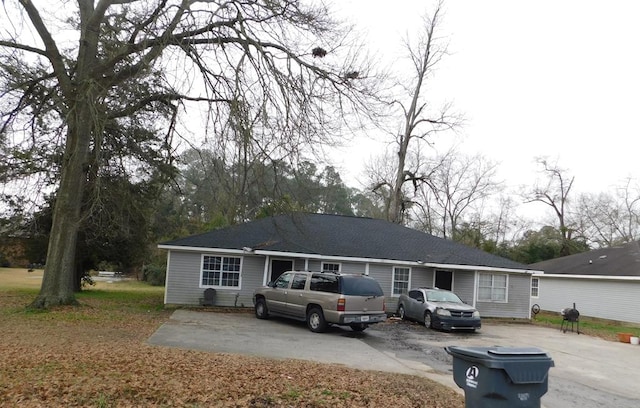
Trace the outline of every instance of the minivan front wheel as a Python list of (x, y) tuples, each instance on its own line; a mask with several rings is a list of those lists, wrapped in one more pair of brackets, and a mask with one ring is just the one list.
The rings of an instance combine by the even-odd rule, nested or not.
[(307, 314), (307, 324), (309, 329), (313, 332), (319, 333), (325, 331), (327, 327), (327, 324), (324, 318), (322, 310), (318, 307), (314, 307), (309, 310)]

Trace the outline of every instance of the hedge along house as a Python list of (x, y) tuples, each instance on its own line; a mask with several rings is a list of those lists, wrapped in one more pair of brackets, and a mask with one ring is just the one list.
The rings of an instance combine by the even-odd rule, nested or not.
[(575, 305), (581, 316), (586, 316), (611, 320), (640, 324), (640, 314), (638, 310), (640, 291), (640, 242), (632, 242), (620, 246), (604, 248), (545, 261), (529, 265), (529, 267), (544, 271), (544, 275), (534, 275), (532, 279), (532, 304), (538, 304), (542, 310), (557, 312)]
[(532, 271), (525, 265), (447, 240), (379, 219), (332, 215), (296, 213), (265, 218), (163, 243), (158, 248), (168, 250), (167, 270), (164, 303), (174, 305), (198, 305), (208, 287), (215, 289), (215, 306), (253, 307), (252, 296), (254, 289), (276, 279), (283, 271), (291, 270), (333, 271), (368, 275), (379, 281), (385, 293), (388, 313), (395, 313), (398, 296), (412, 287), (437, 287), (453, 290), (466, 302), (474, 305), (485, 317), (530, 318), (530, 292)]

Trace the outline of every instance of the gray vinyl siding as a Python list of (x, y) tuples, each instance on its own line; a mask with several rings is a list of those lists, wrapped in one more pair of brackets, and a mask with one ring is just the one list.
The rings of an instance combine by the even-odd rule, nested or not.
[(167, 276), (165, 288), (165, 304), (176, 304), (197, 305), (199, 302), (199, 298), (203, 296), (203, 290), (199, 288), (199, 283), (201, 264), (201, 254), (170, 251), (168, 259), (167, 272)]
[(474, 305), (475, 301), (474, 296), (475, 274), (474, 272), (462, 271), (453, 271), (453, 285), (452, 289), (465, 303), (469, 304)]
[(397, 302), (397, 298), (391, 296), (392, 290), (392, 265), (383, 264), (369, 264), (369, 276), (377, 280), (381, 286), (385, 295), (385, 306), (387, 314), (393, 314), (396, 312)]
[(256, 288), (262, 286), (263, 282), (264, 269), (265, 265), (265, 257), (259, 256), (243, 256), (241, 275), (241, 286), (240, 290), (234, 289), (225, 290), (221, 289), (216, 289), (217, 293), (216, 305), (222, 306), (253, 307), (253, 293)]
[[(329, 261), (317, 260), (309, 260), (308, 265), (308, 271), (322, 271), (322, 263), (336, 263), (340, 264), (340, 269), (341, 273), (350, 274), (364, 274), (366, 270), (366, 263), (348, 262), (342, 262), (327, 260)], [(300, 269), (304, 269), (304, 266)]]
[(563, 308), (573, 307), (573, 302), (582, 316), (586, 316), (640, 324), (640, 315), (638, 311), (638, 298), (640, 294), (640, 281), (636, 280), (621, 281), (617, 280), (593, 279), (584, 279), (577, 277), (551, 277), (543, 275), (535, 275), (539, 278), (540, 286), (538, 298), (532, 298), (530, 303), (537, 303), (542, 310), (560, 313)]
[(366, 265), (365, 263), (343, 262), (341, 264), (341, 271), (342, 273), (351, 274), (365, 274), (366, 270)]
[(434, 277), (434, 273), (433, 269), (429, 268), (419, 267), (414, 267), (411, 269), (410, 288), (421, 287), (429, 287), (433, 286)]
[[(520, 318), (530, 318), (530, 287), (531, 275), (522, 273), (524, 274), (508, 274), (508, 283), (507, 302), (490, 302), (477, 300), (475, 305), (482, 316), (487, 317)], [(495, 274), (505, 274), (501, 272), (492, 272)], [(490, 272), (482, 272), (485, 273), (492, 273)]]
[[(198, 305), (204, 293), (204, 288), (200, 287), (202, 253), (183, 252), (171, 251), (167, 271), (165, 303), (179, 305)], [(242, 260), (242, 265), (240, 277), (240, 288), (220, 289), (216, 287), (216, 296), (215, 305), (222, 306), (253, 307), (252, 296), (254, 288), (262, 285), (262, 279), (264, 267), (264, 257), (241, 256)], [(238, 256), (233, 253), (226, 256)], [(226, 254), (215, 254), (224, 256)]]
[[(293, 260), (293, 269), (297, 271), (301, 271), (305, 270), (305, 260), (303, 259), (291, 259), (292, 262)], [(308, 269), (311, 270), (311, 269), (312, 268)]]
[[(216, 289), (216, 306), (253, 307), (252, 295), (254, 290), (263, 284), (266, 258), (258, 255), (242, 255), (219, 252), (185, 252), (173, 250), (169, 252), (165, 293), (165, 303), (177, 305), (198, 305), (206, 289), (200, 286), (202, 254), (242, 257), (240, 288)], [(530, 274), (509, 274), (507, 303), (475, 302), (475, 305), (483, 316), (495, 317), (528, 318), (530, 307)], [(392, 296), (393, 264), (381, 264), (361, 262), (340, 262), (342, 273), (366, 273), (368, 264), (369, 275), (379, 282), (385, 294), (386, 308), (388, 314), (396, 313), (398, 296)], [(475, 272), (471, 271), (453, 270), (453, 290), (466, 302), (473, 303)], [(409, 287), (428, 287), (434, 284), (434, 269), (421, 266), (411, 266)], [(306, 261), (302, 258), (291, 258), (294, 270), (321, 270), (322, 260), (315, 259)], [(542, 279), (541, 281), (540, 296), (545, 295)]]

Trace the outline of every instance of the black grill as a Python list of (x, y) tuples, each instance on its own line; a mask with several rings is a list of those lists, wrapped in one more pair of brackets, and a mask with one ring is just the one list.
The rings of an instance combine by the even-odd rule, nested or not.
[(452, 317), (465, 318), (469, 318), (473, 317), (473, 312), (465, 311), (450, 311)]
[(565, 333), (569, 328), (569, 323), (571, 326), (571, 331), (574, 332), (574, 324), (575, 326), (575, 330), (579, 335), (579, 318), (580, 314), (576, 307), (574, 303), (572, 308), (566, 308), (561, 311), (561, 314), (563, 318), (561, 326), (561, 330)]

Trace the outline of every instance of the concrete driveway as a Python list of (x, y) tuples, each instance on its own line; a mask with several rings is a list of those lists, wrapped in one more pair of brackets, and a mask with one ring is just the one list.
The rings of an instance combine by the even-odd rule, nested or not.
[[(296, 359), (348, 365), (353, 368), (414, 374), (415, 370), (398, 363), (397, 359), (387, 355), (361, 341), (368, 334), (354, 332), (349, 329), (331, 327), (327, 333), (319, 334), (313, 333), (308, 330), (305, 323), (276, 318), (261, 320), (248, 313), (223, 313), (176, 310), (172, 315), (169, 321), (162, 325), (148, 340), (150, 344), (223, 353), (243, 354), (280, 359)], [(414, 364), (418, 370), (429, 369), (419, 364)]]
[(640, 365), (640, 346), (607, 341), (574, 333), (528, 325), (509, 325), (485, 324), (479, 333), (447, 333), (429, 330), (419, 325), (395, 320), (371, 327), (363, 333), (356, 333), (347, 328), (333, 327), (326, 333), (316, 334), (309, 331), (304, 324), (282, 319), (258, 320), (250, 313), (221, 313), (179, 310), (148, 339), (150, 344), (223, 353), (245, 354), (282, 359), (292, 358), (347, 365), (354, 368), (411, 374), (426, 377), (447, 385), (462, 393), (452, 380), (451, 359), (444, 350), (444, 346), (488, 346), (537, 347), (547, 352), (556, 363), (549, 373), (549, 392), (541, 399), (545, 408), (564, 408), (569, 407), (592, 408), (600, 407), (637, 408), (640, 404), (637, 370)]

